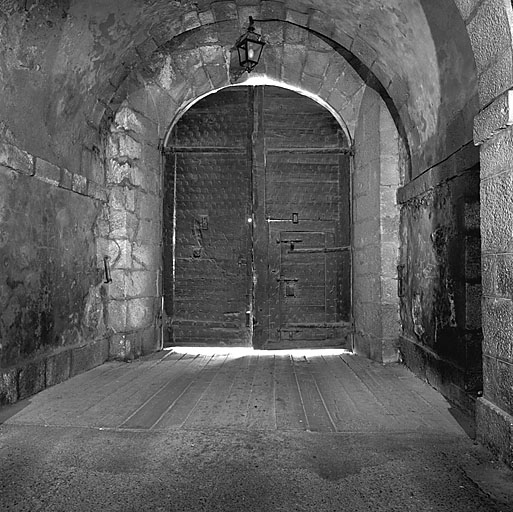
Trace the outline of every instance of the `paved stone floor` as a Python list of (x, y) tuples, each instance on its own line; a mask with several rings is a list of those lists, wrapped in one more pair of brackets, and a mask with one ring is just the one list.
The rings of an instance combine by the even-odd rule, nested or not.
[(469, 423), (438, 394), (400, 365), (383, 366), (343, 352), (257, 352), (190, 349), (164, 352), (130, 363), (110, 362), (13, 406), (0, 409), (0, 510), (87, 511), (377, 511), (513, 511), (513, 474), (469, 438)]

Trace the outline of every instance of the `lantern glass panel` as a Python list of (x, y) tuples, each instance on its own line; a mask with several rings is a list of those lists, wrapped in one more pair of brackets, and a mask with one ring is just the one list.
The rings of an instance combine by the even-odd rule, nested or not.
[(258, 63), (262, 49), (262, 44), (259, 42), (249, 40), (247, 45), (248, 49), (248, 53), (247, 55), (248, 61), (252, 62), (256, 64)]
[(243, 68), (246, 64), (247, 58), (247, 50), (245, 42), (243, 42), (237, 46), (239, 61), (240, 64)]
[(252, 25), (252, 20), (250, 17), (250, 27), (245, 35), (241, 37), (239, 41), (236, 44), (240, 66), (245, 69), (249, 73), (258, 63), (265, 43), (261, 38), (260, 34), (256, 34)]

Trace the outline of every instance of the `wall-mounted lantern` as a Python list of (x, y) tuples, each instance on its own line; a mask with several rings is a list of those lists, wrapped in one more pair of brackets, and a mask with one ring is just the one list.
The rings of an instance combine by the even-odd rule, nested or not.
[(236, 43), (235, 47), (238, 51), (239, 63), (242, 68), (249, 73), (253, 70), (258, 63), (262, 54), (263, 48), (266, 43), (262, 38), (261, 34), (255, 33), (254, 20), (250, 15), (249, 20), (249, 26), (246, 33), (241, 36)]

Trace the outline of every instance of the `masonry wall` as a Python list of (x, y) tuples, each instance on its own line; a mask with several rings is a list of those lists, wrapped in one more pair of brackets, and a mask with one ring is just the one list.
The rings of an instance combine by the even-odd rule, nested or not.
[(484, 443), (501, 459), (513, 466), (513, 435), (512, 380), (513, 373), (512, 338), (513, 326), (511, 282), (513, 263), (509, 257), (512, 251), (513, 197), (511, 193), (513, 142), (511, 127), (513, 116), (513, 98), (511, 90), (513, 82), (513, 44), (512, 40), (513, 14), (512, 4), (507, 0), (494, 1), (488, 0), (456, 0), (465, 21), (475, 55), (479, 88), (480, 111), (474, 122), (474, 143), (480, 146), (481, 186), (482, 275), (483, 291), (482, 307), (483, 321), (483, 359), (484, 379), (483, 396), (477, 400), (476, 418), (478, 439)]
[[(2, 224), (0, 252), (4, 267), (0, 277), (1, 296), (0, 327), (0, 403), (12, 403), (113, 358), (128, 359), (154, 350), (159, 347), (161, 242), (160, 154), (154, 124), (137, 110), (121, 107), (108, 133), (98, 133), (99, 147), (83, 148), (80, 164), (70, 170), (20, 149), (12, 138), (0, 143), (0, 220)], [(104, 263), (106, 258), (112, 281), (107, 284)]]
[(471, 412), (474, 408), (475, 399), (482, 388), (481, 347), (482, 340), (481, 321), (481, 292), (479, 166), (475, 164), (478, 151), (470, 144), (453, 158), (408, 184), (398, 192), (401, 204), (402, 280), (401, 315), (403, 326), (400, 349), (406, 365), (453, 401)]
[(96, 226), (106, 197), (95, 182), (23, 151), (5, 142), (0, 151), (0, 220), (2, 226), (0, 243), (0, 404), (12, 403), (105, 361), (108, 356), (107, 332), (105, 322), (103, 271), (96, 262)]
[(106, 305), (110, 337), (109, 355), (113, 358), (126, 360), (154, 351), (161, 345), (161, 325), (162, 311), (160, 298), (162, 283), (162, 193), (161, 154), (158, 147), (158, 138), (155, 121), (147, 116), (144, 109), (149, 97), (145, 94), (133, 97), (133, 103), (125, 102), (120, 108), (110, 127), (107, 146), (106, 190), (109, 199), (98, 227), (98, 259), (110, 258), (112, 282), (106, 288)]
[(513, 175), (511, 167), (511, 155), (513, 151), (513, 129), (509, 126), (513, 109), (512, 92), (506, 92), (478, 116), (476, 123), (475, 141), (481, 144), (481, 197), (483, 209), (481, 219), (482, 238), (483, 302), (483, 360), (484, 380), (483, 397), (478, 400), (477, 416), (478, 436), (495, 453), (511, 465), (513, 461), (513, 350), (512, 334), (513, 330)]
[(354, 347), (356, 352), (381, 362), (396, 361), (398, 357), (399, 323), (397, 280), (397, 269), (399, 250), (399, 215), (395, 196), (400, 181), (399, 138), (390, 114), (377, 93), (367, 87), (363, 96), (355, 136), (355, 150), (353, 176), (353, 308), (355, 327)]

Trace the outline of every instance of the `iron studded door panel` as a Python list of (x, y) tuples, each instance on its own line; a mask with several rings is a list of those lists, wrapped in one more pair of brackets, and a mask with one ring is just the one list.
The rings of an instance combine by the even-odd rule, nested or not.
[(270, 331), (271, 343), (277, 343), (280, 347), (323, 346), (330, 344), (341, 346), (349, 346), (347, 335), (350, 331), (350, 324), (346, 322), (337, 322), (339, 288), (341, 284), (339, 277), (341, 248), (334, 247), (335, 233), (329, 229), (329, 223), (316, 223), (321, 225), (328, 224), (325, 231), (295, 231), (285, 230), (279, 225), (270, 232), (269, 261), (271, 271), (270, 294)]
[(165, 307), (168, 318), (168, 340), (173, 345), (238, 345), (251, 343), (251, 324), (248, 320), (248, 311), (251, 307), (251, 228), (247, 221), (251, 208), (251, 167), (248, 152), (248, 142), (252, 119), (248, 105), (248, 89), (239, 88), (208, 96), (188, 110), (172, 130), (168, 152), (165, 185), (164, 222)]
[(167, 151), (164, 212), (164, 304), (167, 317), (169, 340), (172, 344), (252, 344), (256, 347), (347, 346), (351, 329), (350, 278), (351, 274), (349, 181), (350, 177), (348, 143), (339, 125), (330, 113), (311, 99), (280, 88), (263, 86), (227, 89), (206, 97), (188, 110), (172, 130)]
[[(265, 86), (260, 96), (262, 103), (260, 110), (255, 109), (258, 130), (255, 139), (260, 140), (264, 155), (254, 175), (254, 183), (261, 186), (258, 190), (265, 201), (258, 201), (255, 230), (269, 231), (258, 239), (267, 242), (266, 261), (261, 257), (256, 259), (257, 283), (257, 299), (267, 294), (269, 299), (267, 309), (257, 300), (257, 327), (255, 333), (268, 348), (283, 348), (337, 346), (351, 349), (351, 269), (350, 165), (343, 135), (337, 122), (329, 112), (310, 99), (278, 88)], [(263, 251), (255, 249), (259, 257)]]

